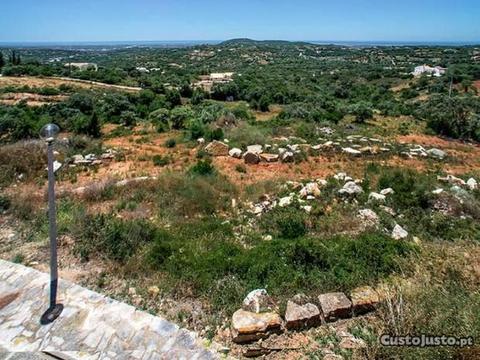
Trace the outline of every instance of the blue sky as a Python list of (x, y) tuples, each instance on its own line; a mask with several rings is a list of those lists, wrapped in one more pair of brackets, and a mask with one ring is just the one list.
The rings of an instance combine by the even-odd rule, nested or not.
[(311, 40), (363, 41), (480, 41), (480, 0), (263, 0), (124, 0), (1, 0), (0, 5), (0, 41), (92, 41), (177, 40), (221, 40), (240, 37), (259, 39)]

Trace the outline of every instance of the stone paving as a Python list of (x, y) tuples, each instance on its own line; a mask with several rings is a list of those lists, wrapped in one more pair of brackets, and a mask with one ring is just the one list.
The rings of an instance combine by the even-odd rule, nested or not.
[(28, 353), (45, 351), (66, 359), (218, 359), (223, 357), (216, 350), (219, 346), (201, 339), (194, 333), (181, 328), (165, 319), (137, 310), (133, 307), (63, 280), (59, 280), (59, 300), (65, 307), (60, 317), (51, 324), (42, 327), (39, 322), (40, 316), (48, 308), (49, 275), (27, 267), (0, 260), (0, 358), (17, 358), (12, 353), (24, 352)]

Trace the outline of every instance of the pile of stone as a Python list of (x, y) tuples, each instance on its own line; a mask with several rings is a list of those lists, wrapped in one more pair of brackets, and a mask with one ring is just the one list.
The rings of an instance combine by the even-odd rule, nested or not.
[(321, 188), (327, 184), (327, 181), (323, 179), (316, 179), (318, 180), (303, 183), (292, 181), (288, 181), (285, 185), (286, 188), (295, 191), (290, 193), (286, 196), (274, 199), (267, 195), (263, 195), (260, 202), (254, 204), (249, 202), (248, 207), (253, 214), (259, 216), (273, 209), (278, 206), (283, 208), (297, 203), (301, 208), (307, 212), (312, 211), (312, 206), (306, 205), (306, 201), (314, 200), (321, 196)]
[[(472, 191), (478, 189), (478, 183), (474, 178), (470, 178), (466, 181), (460, 178), (456, 177), (452, 175), (448, 175), (445, 177), (440, 177), (442, 176), (437, 177), (438, 180), (442, 182), (450, 184), (454, 186), (461, 187), (465, 187)], [(437, 194), (438, 194), (444, 191), (443, 190), (437, 189), (433, 192)]]
[(401, 155), (403, 155), (410, 158), (419, 157), (425, 157), (423, 158), (430, 157), (439, 160), (443, 160), (447, 155), (448, 154), (444, 151), (440, 149), (436, 148), (427, 149), (420, 145), (415, 145), (410, 147), (406, 150), (401, 152)]
[[(360, 209), (357, 216), (362, 222), (363, 228), (372, 228), (370, 227), (377, 228), (380, 224), (380, 219), (378, 215), (373, 210), (369, 209)], [(406, 239), (409, 235), (408, 231), (398, 224), (396, 223), (390, 235), (392, 239), (401, 240)], [(395, 216), (394, 210), (390, 208), (385, 206), (381, 206), (381, 209), (393, 216)]]
[(246, 164), (257, 164), (261, 162), (276, 162), (280, 160), (283, 161), (288, 160), (288, 156), (282, 156), (282, 153), (277, 154), (264, 152), (272, 147), (268, 145), (263, 146), (261, 145), (249, 145), (244, 153), (240, 148), (230, 148), (227, 142), (213, 141), (205, 147), (205, 151), (209, 154), (213, 156), (229, 156), (233, 158), (239, 159), (243, 159)]
[(380, 193), (375, 192), (371, 192), (369, 195), (369, 201), (374, 202), (385, 202), (388, 195), (395, 193), (393, 192), (395, 191), (391, 188), (381, 189)]
[(70, 167), (83, 166), (95, 166), (113, 160), (117, 154), (117, 151), (112, 149), (108, 149), (99, 156), (92, 154), (88, 154), (84, 156), (80, 154), (73, 155), (70, 165)]
[(341, 182), (345, 182), (342, 188), (338, 190), (338, 193), (343, 196), (352, 197), (354, 197), (364, 192), (360, 185), (362, 181), (358, 179), (354, 179), (346, 174), (346, 173), (341, 172), (334, 175), (334, 179)]
[[(280, 146), (277, 142), (272, 145), (248, 145), (246, 151), (236, 148), (230, 148), (227, 139), (223, 141), (213, 141), (205, 147), (206, 152), (213, 156), (228, 156), (239, 159), (243, 159), (246, 164), (257, 164), (261, 162), (275, 162), (279, 161), (287, 163), (294, 161), (297, 154), (303, 153), (306, 154), (322, 152), (340, 152), (350, 156), (356, 157), (366, 155), (375, 155), (392, 151), (392, 144), (386, 143), (379, 139), (366, 137), (359, 135), (350, 135), (345, 139), (327, 140), (319, 138), (324, 143), (312, 145), (308, 144), (304, 139), (293, 137), (283, 137), (274, 139), (285, 144)], [(403, 146), (403, 150), (399, 150), (399, 153), (410, 158), (419, 157), (431, 157), (442, 161), (447, 155), (445, 151), (435, 148), (427, 149), (420, 145), (412, 145), (408, 144)], [(333, 135), (333, 130), (329, 128), (323, 128), (319, 130), (326, 135)], [(202, 138), (197, 141), (202, 146), (206, 141)], [(293, 144), (289, 144), (293, 140), (297, 142)]]
[(380, 296), (374, 289), (368, 286), (364, 286), (351, 291), (350, 298), (341, 292), (320, 294), (314, 302), (303, 294), (297, 295), (287, 302), (287, 307), (283, 318), (279, 315), (277, 307), (265, 289), (258, 289), (249, 293), (245, 299), (242, 308), (233, 313), (232, 322), (233, 341), (240, 344), (247, 343), (267, 338), (270, 334), (291, 330), (301, 330), (327, 323), (364, 314), (375, 310), (380, 301)]
[(232, 327), (233, 341), (237, 343), (247, 343), (268, 337), (271, 333), (279, 333), (282, 329), (282, 320), (277, 311), (276, 306), (271, 298), (265, 289), (258, 289), (249, 293), (243, 302), (242, 307), (233, 314), (232, 319)]

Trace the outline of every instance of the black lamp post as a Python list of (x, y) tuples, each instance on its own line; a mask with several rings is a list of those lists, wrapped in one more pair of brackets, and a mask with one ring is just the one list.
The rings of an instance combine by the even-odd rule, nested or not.
[(62, 313), (63, 305), (56, 302), (58, 281), (57, 250), (56, 208), (55, 207), (55, 192), (54, 188), (55, 182), (53, 144), (59, 132), (59, 127), (54, 124), (47, 124), (40, 130), (40, 137), (47, 142), (48, 172), (48, 197), (49, 219), (50, 254), (50, 303), (49, 307), (41, 317), (40, 322), (43, 326), (52, 322)]

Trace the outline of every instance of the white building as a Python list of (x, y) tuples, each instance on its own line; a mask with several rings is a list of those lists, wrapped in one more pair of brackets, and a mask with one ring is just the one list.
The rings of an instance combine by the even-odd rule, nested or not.
[(81, 70), (93, 70), (97, 71), (98, 69), (98, 68), (97, 64), (93, 63), (85, 63), (73, 62), (71, 63), (67, 63), (66, 62), (65, 67), (75, 68)]
[(226, 72), (224, 73), (212, 73), (209, 75), (204, 75), (200, 76), (200, 80), (192, 84), (192, 88), (201, 88), (209, 93), (215, 84), (224, 84), (233, 81), (234, 72)]
[(226, 72), (224, 73), (211, 73), (210, 75), (210, 79), (215, 82), (223, 82), (221, 81), (227, 82), (231, 81), (234, 74), (233, 72)]
[(412, 73), (412, 75), (416, 76), (420, 76), (426, 73), (432, 76), (439, 77), (445, 74), (447, 69), (439, 66), (431, 67), (427, 65), (421, 65), (423, 66), (419, 66), (415, 67), (415, 69)]

